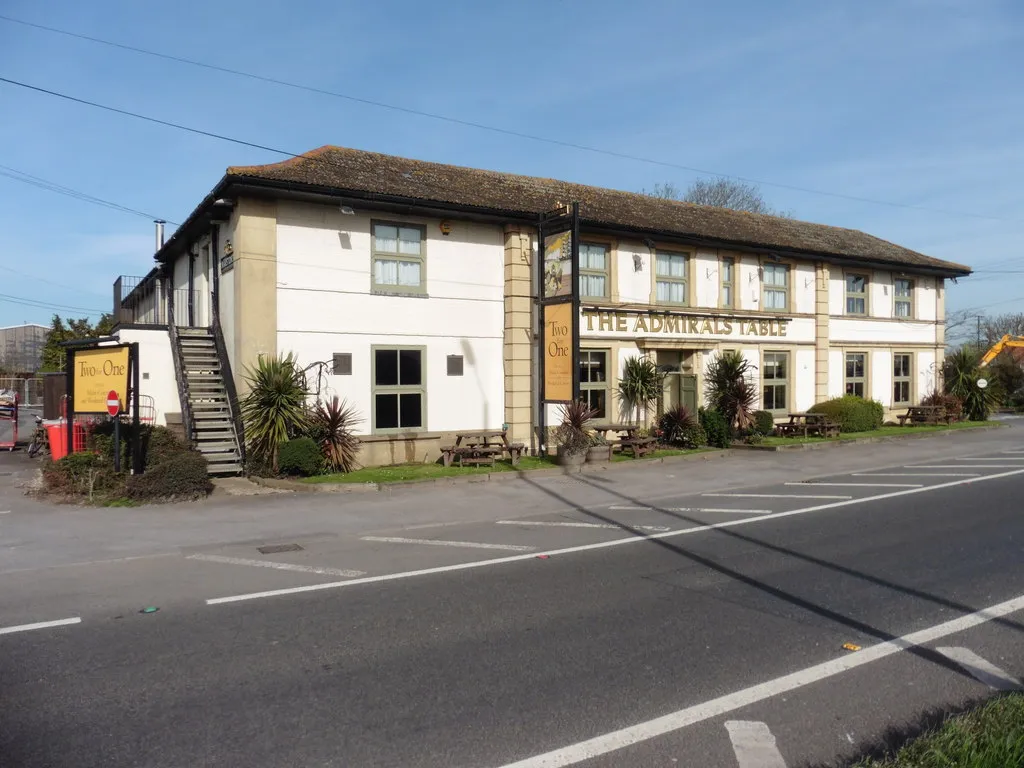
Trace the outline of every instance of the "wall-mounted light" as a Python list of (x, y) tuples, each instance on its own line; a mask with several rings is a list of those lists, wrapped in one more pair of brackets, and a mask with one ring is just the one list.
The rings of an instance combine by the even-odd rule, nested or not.
[(229, 255), (233, 254), (233, 246), (229, 238), (228, 240), (225, 241), (224, 250), (224, 255)]
[(344, 215), (355, 215), (355, 211), (352, 207), (345, 205), (339, 205), (339, 211)]
[(440, 221), (439, 228), (443, 236), (448, 236), (452, 230), (452, 226), (450, 222), (446, 221)]

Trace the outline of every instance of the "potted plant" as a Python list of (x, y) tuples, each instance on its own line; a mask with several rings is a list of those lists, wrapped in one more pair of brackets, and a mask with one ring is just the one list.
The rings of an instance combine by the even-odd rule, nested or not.
[(605, 463), (611, 461), (612, 446), (602, 434), (595, 432), (591, 437), (591, 443), (586, 456), (586, 463)]
[(581, 400), (572, 402), (562, 406), (562, 421), (555, 431), (554, 436), (558, 444), (557, 449), (557, 462), (564, 466), (579, 466), (584, 463), (592, 443), (587, 424), (597, 412)]

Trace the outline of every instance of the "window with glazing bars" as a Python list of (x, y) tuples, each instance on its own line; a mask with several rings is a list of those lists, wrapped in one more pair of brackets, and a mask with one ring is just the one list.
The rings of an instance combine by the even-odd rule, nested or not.
[(688, 305), (688, 254), (659, 251), (656, 254), (656, 301), (660, 304)]
[(913, 315), (913, 281), (909, 279), (898, 279), (894, 280), (895, 317), (900, 318), (911, 318)]
[(410, 225), (374, 223), (372, 229), (373, 265), (372, 284), (373, 290), (397, 293), (425, 293), (424, 273), (425, 269), (424, 241), (426, 236), (422, 227)]
[(590, 298), (609, 298), (609, 291), (608, 248), (603, 245), (581, 243), (579, 247), (579, 290), (581, 297)]
[(789, 266), (782, 264), (765, 264), (762, 268), (762, 308), (767, 311), (785, 311), (788, 307), (788, 282)]
[(867, 315), (867, 276), (856, 274), (847, 274), (845, 278), (846, 305), (845, 314), (850, 315)]
[(866, 353), (847, 353), (845, 357), (845, 394), (864, 397), (866, 389)]
[(373, 430), (379, 432), (422, 429), (425, 425), (425, 379), (423, 362), (424, 348), (384, 348), (374, 347), (373, 352)]
[(720, 277), (720, 306), (723, 308), (732, 308), (734, 304), (735, 262), (734, 258), (723, 258), (721, 262)]
[(893, 355), (893, 405), (911, 405), (911, 384), (912, 354), (899, 353)]
[(608, 352), (600, 350), (581, 350), (579, 368), (581, 399), (598, 412), (594, 418), (607, 418), (607, 411), (609, 384), (608, 377)]

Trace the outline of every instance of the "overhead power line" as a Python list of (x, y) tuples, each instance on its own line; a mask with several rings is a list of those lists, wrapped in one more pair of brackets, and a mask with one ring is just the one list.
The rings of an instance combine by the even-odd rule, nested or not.
[(28, 297), (14, 296), (0, 293), (0, 302), (4, 302), (53, 311), (64, 311), (68, 310), (78, 312), (83, 312), (91, 315), (98, 314), (105, 314), (104, 310), (57, 304), (38, 300)]
[[(24, 172), (5, 165), (0, 165), (0, 175), (8, 178), (52, 192), (97, 205), (152, 220), (161, 219), (161, 217), (88, 194)], [(177, 223), (162, 219), (167, 223), (178, 227)]]
[(82, 291), (81, 287), (76, 287), (56, 282), (51, 280), (27, 273), (5, 265), (0, 264), (0, 269), (13, 273), (26, 278), (60, 288), (81, 293), (88, 293), (88, 295), (98, 297), (102, 295), (98, 293)]
[(945, 215), (1021, 223), (1020, 219), (1009, 219), (964, 211), (954, 211), (892, 201), (888, 201), (717, 172), (673, 162), (524, 132), (511, 129), (389, 103), (290, 81), (125, 44), (0, 14), (0, 20), (131, 52), (284, 87), (336, 98), (374, 107), (541, 143), (708, 176), (727, 178), (743, 182), (793, 191), (877, 205), (930, 212)]

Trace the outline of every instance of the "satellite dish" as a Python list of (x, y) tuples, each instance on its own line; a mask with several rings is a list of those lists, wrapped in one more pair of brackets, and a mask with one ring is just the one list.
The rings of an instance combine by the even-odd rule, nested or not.
[(980, 389), (984, 389), (987, 387), (988, 383), (986, 379), (985, 378), (982, 378), (978, 379), (977, 384)]

